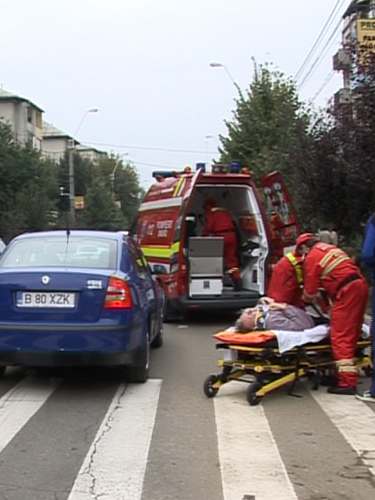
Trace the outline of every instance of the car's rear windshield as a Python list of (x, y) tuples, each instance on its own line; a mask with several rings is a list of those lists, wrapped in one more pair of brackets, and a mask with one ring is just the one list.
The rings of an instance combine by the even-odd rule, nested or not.
[(22, 239), (14, 242), (3, 255), (0, 261), (0, 268), (27, 267), (71, 267), (97, 269), (112, 269), (116, 268), (117, 256), (117, 240), (106, 238), (93, 238), (81, 236), (70, 235), (69, 238), (60, 236), (36, 237)]

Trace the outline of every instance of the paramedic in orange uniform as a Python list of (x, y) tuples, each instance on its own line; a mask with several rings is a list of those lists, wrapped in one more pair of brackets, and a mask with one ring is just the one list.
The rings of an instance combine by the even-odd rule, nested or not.
[(209, 199), (204, 203), (205, 211), (205, 225), (201, 236), (208, 236), (210, 235), (222, 237), (224, 238), (224, 264), (226, 273), (230, 275), (233, 281), (236, 290), (240, 290), (242, 286), (239, 267), (238, 252), (238, 239), (235, 226), (230, 214), (224, 207), (218, 207), (213, 199)]
[(298, 237), (297, 242), (305, 256), (304, 265), (304, 288), (302, 300), (309, 303), (314, 300), (320, 287), (325, 290), (332, 303), (330, 319), (330, 338), (337, 371), (338, 384), (328, 388), (328, 392), (336, 394), (352, 395), (356, 393), (356, 387), (358, 379), (358, 375), (354, 359), (355, 353), (360, 335), (369, 293), (369, 288), (367, 283), (360, 271), (353, 261), (344, 251), (333, 245), (318, 241), (315, 236), (303, 234)]
[(303, 307), (302, 302), (303, 272), (302, 266), (303, 262), (302, 257), (300, 254), (300, 250), (297, 246), (294, 252), (289, 252), (278, 261), (273, 268), (269, 285), (267, 292), (267, 296), (278, 302), (286, 303), (298, 307)]

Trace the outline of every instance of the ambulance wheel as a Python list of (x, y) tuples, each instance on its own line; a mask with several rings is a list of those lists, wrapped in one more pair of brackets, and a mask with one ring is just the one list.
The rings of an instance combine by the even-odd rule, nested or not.
[(213, 387), (213, 384), (217, 382), (220, 378), (216, 375), (209, 375), (204, 382), (203, 388), (205, 395), (209, 398), (216, 396), (219, 390), (219, 388)]
[(180, 319), (180, 314), (173, 308), (171, 306), (168, 299), (166, 298), (164, 302), (163, 315), (163, 319), (164, 323), (171, 323), (176, 322)]
[(257, 396), (256, 393), (261, 387), (261, 383), (257, 381), (253, 381), (248, 388), (247, 393), (247, 400), (250, 405), (253, 406), (258, 405), (262, 398), (261, 396)]

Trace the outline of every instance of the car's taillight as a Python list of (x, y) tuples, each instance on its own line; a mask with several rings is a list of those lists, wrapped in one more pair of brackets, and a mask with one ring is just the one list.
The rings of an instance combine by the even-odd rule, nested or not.
[(104, 307), (106, 309), (126, 309), (132, 307), (132, 300), (129, 286), (125, 281), (115, 277), (110, 277), (106, 293)]

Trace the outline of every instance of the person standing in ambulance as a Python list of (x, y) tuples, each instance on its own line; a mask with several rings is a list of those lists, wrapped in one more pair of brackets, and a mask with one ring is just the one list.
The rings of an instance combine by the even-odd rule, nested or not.
[(210, 235), (224, 238), (224, 256), (223, 254), (225, 271), (232, 279), (235, 290), (240, 290), (242, 287), (242, 282), (240, 274), (238, 254), (238, 249), (239, 245), (238, 238), (234, 222), (228, 210), (223, 207), (219, 207), (213, 199), (209, 197), (204, 204), (205, 214), (205, 223), (202, 236), (208, 236)]
[(307, 303), (311, 303), (317, 295), (319, 288), (324, 288), (332, 304), (330, 318), (330, 337), (333, 355), (335, 360), (337, 383), (327, 388), (327, 392), (335, 394), (350, 395), (355, 395), (358, 378), (358, 374), (354, 359), (357, 343), (361, 335), (361, 330), (369, 293), (369, 288), (367, 282), (354, 262), (344, 251), (333, 245), (318, 241), (316, 237), (309, 233), (298, 236), (296, 244), (305, 256), (303, 268), (304, 274), (304, 285), (302, 300)]

